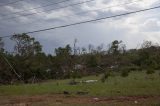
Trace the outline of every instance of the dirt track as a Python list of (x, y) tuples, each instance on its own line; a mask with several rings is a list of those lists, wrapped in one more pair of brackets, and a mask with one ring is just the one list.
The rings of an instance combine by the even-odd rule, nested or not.
[(60, 95), (42, 95), (40, 96), (11, 96), (13, 97), (6, 96), (0, 97), (0, 106), (42, 106), (47, 106), (49, 104), (62, 104), (60, 105), (67, 104), (73, 104), (71, 105), (78, 104), (104, 104), (108, 103), (107, 104), (129, 103), (134, 104), (145, 105), (144, 103), (150, 102), (154, 102), (154, 104), (157, 100), (157, 105), (155, 106), (160, 106), (160, 96), (127, 96), (109, 97), (96, 97), (78, 96)]

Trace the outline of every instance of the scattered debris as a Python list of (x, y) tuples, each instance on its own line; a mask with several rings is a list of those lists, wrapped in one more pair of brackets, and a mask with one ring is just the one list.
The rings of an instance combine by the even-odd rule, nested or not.
[(99, 98), (93, 98), (94, 101), (97, 102), (99, 101)]
[(85, 68), (85, 66), (80, 64), (76, 64), (74, 67), (75, 70), (81, 70)]
[(97, 80), (88, 80), (84, 82), (88, 83), (93, 83), (99, 81)]
[(137, 102), (139, 101), (134, 101), (135, 104), (139, 103)]
[(88, 80), (84, 81), (80, 81), (80, 83), (93, 83), (99, 81), (97, 80)]

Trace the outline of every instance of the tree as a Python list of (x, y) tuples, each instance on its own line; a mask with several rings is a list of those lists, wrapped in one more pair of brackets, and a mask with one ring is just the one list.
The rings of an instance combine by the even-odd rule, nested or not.
[(160, 64), (158, 63), (160, 62), (159, 59), (160, 59), (159, 52), (160, 48), (159, 45), (152, 43), (154, 42), (148, 41), (144, 41), (142, 45), (141, 46), (141, 50), (140, 48), (138, 55), (139, 53), (139, 57), (138, 61), (141, 66), (141, 67), (149, 69), (152, 68), (154, 69), (155, 67), (155, 69), (159, 67)]
[(18, 78), (16, 77), (20, 78), (20, 76), (19, 76), (10, 62), (9, 59), (6, 58), (9, 57), (9, 58), (12, 57), (12, 56), (6, 53), (4, 53), (4, 47), (3, 49), (4, 45), (4, 44), (1, 38), (0, 39), (0, 83), (6, 84), (11, 83), (14, 78), (15, 80), (15, 77)]
[(4, 47), (4, 43), (0, 37), (0, 53), (4, 52), (4, 48), (2, 47)]
[(27, 56), (36, 54), (41, 52), (42, 48), (42, 47), (38, 41), (34, 41), (36, 40), (32, 37), (31, 37), (28, 35), (24, 33), (22, 34), (16, 34), (11, 37), (11, 40), (13, 40), (17, 43), (16, 44), (14, 48), (17, 54), (21, 56)]
[(78, 41), (76, 38), (74, 41), (74, 45), (73, 49), (74, 51), (74, 55), (78, 54), (77, 53), (77, 50), (76, 45)]
[(21, 79), (26, 83), (28, 83), (30, 79), (32, 79), (34, 77), (41, 79), (45, 79), (43, 77), (45, 72), (44, 71), (46, 70), (46, 66), (44, 66), (48, 63), (46, 61), (45, 63), (43, 58), (41, 60), (41, 57), (43, 57), (45, 58), (45, 55), (41, 55), (42, 53), (42, 47), (38, 41), (35, 41), (35, 38), (29, 36), (29, 35), (22, 33), (24, 34), (16, 34), (11, 37), (11, 41), (12, 40), (16, 42), (14, 48), (16, 54), (11, 62), (15, 63), (14, 64), (15, 70), (21, 75)]
[(116, 55), (120, 53), (119, 47), (120, 49), (120, 44), (123, 42), (121, 41), (116, 40), (111, 43), (111, 47), (109, 49), (109, 53)]
[(110, 72), (105, 72), (101, 79), (102, 84), (103, 83), (109, 78), (110, 74)]
[(67, 56), (71, 55), (72, 50), (71, 49), (70, 45), (65, 45), (67, 46), (63, 48), (61, 47), (55, 49), (56, 56)]
[(89, 43), (88, 48), (89, 53), (92, 53), (94, 49), (94, 47), (91, 43), (90, 45)]
[(41, 53), (42, 49), (42, 47), (38, 41), (35, 41), (33, 44), (33, 48), (35, 49), (34, 51), (34, 55), (35, 54)]
[(87, 51), (85, 47), (82, 47), (82, 55), (87, 53)]
[(71, 53), (72, 55), (72, 50), (70, 46), (71, 45), (67, 45), (64, 47), (60, 47), (55, 49), (55, 53), (56, 55), (54, 65), (56, 69), (54, 69), (58, 72), (57, 73), (61, 74), (62, 77), (62, 75), (69, 76), (70, 72), (73, 67), (72, 62), (72, 58)]
[(104, 45), (105, 44), (102, 44), (98, 46), (97, 49), (97, 53), (101, 53), (103, 49)]
[(119, 49), (120, 53), (124, 54), (125, 52), (126, 54), (126, 45), (121, 43)]
[(88, 57), (87, 62), (87, 66), (90, 67), (97, 67), (98, 63), (98, 61), (96, 55), (91, 55), (89, 56)]

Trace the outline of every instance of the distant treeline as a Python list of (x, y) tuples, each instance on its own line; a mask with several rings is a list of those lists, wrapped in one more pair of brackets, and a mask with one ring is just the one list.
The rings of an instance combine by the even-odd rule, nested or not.
[(81, 77), (89, 75), (96, 75), (108, 72), (106, 71), (126, 72), (138, 70), (156, 70), (160, 69), (160, 48), (159, 44), (155, 44), (150, 41), (144, 41), (140, 48), (134, 49), (126, 50), (126, 45), (121, 41), (116, 40), (112, 42), (106, 47), (103, 45), (96, 47), (89, 45), (86, 49), (85, 47), (81, 48), (77, 46), (77, 40), (74, 41), (73, 47), (66, 45), (65, 47), (61, 47), (54, 49), (55, 55), (50, 55), (52, 54), (46, 55), (42, 50), (42, 45), (32, 37), (28, 35), (24, 34), (15, 34), (10, 39), (15, 42), (14, 49), (13, 53), (8, 53), (4, 48), (4, 43), (2, 39), (0, 39), (0, 84), (4, 84), (27, 83), (32, 83), (39, 82), (44, 80), (53, 79), (81, 78)]

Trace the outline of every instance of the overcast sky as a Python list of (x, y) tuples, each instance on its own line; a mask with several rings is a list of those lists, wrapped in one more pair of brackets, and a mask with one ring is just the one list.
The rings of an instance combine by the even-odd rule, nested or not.
[[(24, 0), (11, 5), (3, 5), (6, 3), (12, 2), (17, 0), (0, 0), (0, 36), (11, 35), (15, 33), (20, 33), (42, 29), (73, 23), (103, 17), (119, 14), (123, 13), (152, 7), (160, 5), (160, 1), (158, 0), (115, 0), (96, 0), (80, 5), (70, 7), (61, 9), (51, 10), (52, 9), (65, 6), (71, 4), (81, 2), (87, 0), (71, 0), (67, 2), (57, 5), (53, 5), (46, 7), (33, 10), (25, 11), (21, 13), (17, 14), (13, 14), (13, 13), (25, 10), (50, 4), (54, 2), (58, 2), (61, 0)], [(53, 53), (54, 48), (68, 44), (72, 46), (75, 38), (78, 39), (78, 45), (81, 47), (87, 47), (88, 44), (92, 44), (96, 46), (102, 44), (102, 43), (106, 45), (115, 40), (122, 40), (126, 44), (128, 49), (131, 48), (135, 48), (141, 43), (145, 40), (150, 40), (155, 42), (160, 43), (160, 8), (155, 10), (149, 11), (130, 15), (116, 18), (109, 19), (92, 23), (83, 24), (64, 28), (58, 29), (42, 32), (30, 34), (30, 36), (34, 36), (43, 46), (43, 50), (47, 53)], [(6, 48), (11, 48), (13, 43), (8, 40), (9, 39), (5, 39)], [(109, 8), (105, 7), (118, 5), (120, 4), (127, 3), (130, 2), (135, 2), (127, 5), (119, 6)], [(38, 13), (34, 15), (26, 16), (24, 15), (29, 14), (32, 13)], [(85, 11), (90, 11), (82, 14), (76, 14), (82, 12), (87, 12)], [(91, 11), (93, 10), (99, 10), (97, 11)], [(24, 16), (19, 17), (23, 14)]]

